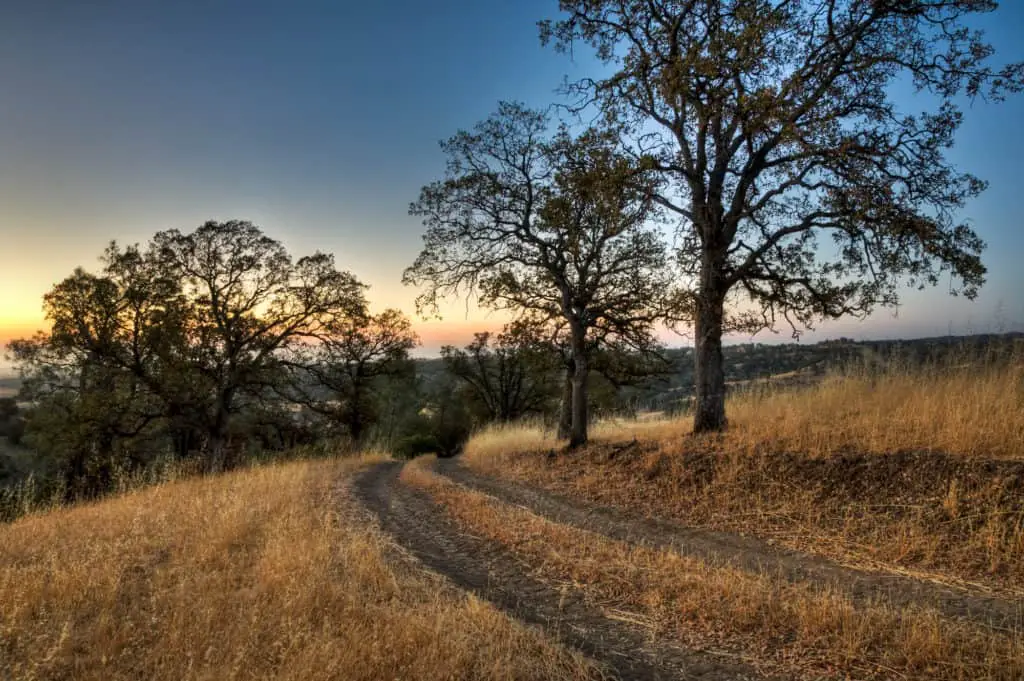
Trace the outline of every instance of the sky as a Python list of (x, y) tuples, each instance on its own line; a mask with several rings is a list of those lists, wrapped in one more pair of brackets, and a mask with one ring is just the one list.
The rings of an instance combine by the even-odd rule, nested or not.
[[(556, 100), (561, 79), (593, 74), (596, 65), (579, 52), (574, 60), (539, 45), (536, 20), (557, 15), (557, 0), (393, 0), (387, 3), (236, 0), (102, 0), (98, 2), (38, 0), (0, 5), (0, 343), (44, 327), (41, 296), (77, 266), (96, 269), (98, 256), (111, 238), (123, 243), (145, 242), (157, 231), (174, 227), (187, 232), (208, 219), (250, 219), (298, 256), (318, 250), (335, 254), (338, 264), (369, 284), (373, 308), (398, 307), (415, 317), (415, 290), (401, 285), (401, 273), (418, 254), (423, 226), (406, 212), (422, 186), (443, 175), (444, 160), (437, 142), (487, 116), (503, 98), (542, 107)], [(990, 181), (990, 189), (964, 212), (987, 243), (988, 284), (974, 303), (948, 297), (943, 289), (907, 294), (898, 312), (882, 311), (863, 322), (847, 320), (821, 325), (807, 340), (835, 337), (895, 338), (1024, 328), (1024, 237), (1017, 200), (1023, 189), (1024, 96), (1000, 105), (977, 103), (969, 107), (952, 158), (957, 165)], [(416, 321), (426, 355), (442, 344), (468, 342), (473, 331), (500, 325), (502, 318), (453, 301), (440, 320)], [(1002, 60), (1024, 60), (1024, 3), (1013, 1), (982, 23)], [(761, 335), (755, 341), (789, 340), (786, 331)], [(688, 339), (668, 336), (669, 343), (686, 344)]]

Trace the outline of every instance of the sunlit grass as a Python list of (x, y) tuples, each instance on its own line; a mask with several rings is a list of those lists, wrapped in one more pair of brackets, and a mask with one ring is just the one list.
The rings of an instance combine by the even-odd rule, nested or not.
[(31, 515), (0, 529), (0, 678), (25, 679), (438, 679), (442, 678), (583, 679), (594, 671), (584, 661), (476, 599), (459, 594), (405, 560), (345, 493), (346, 477), (360, 462), (318, 461), (266, 466), (224, 475), (158, 485), (106, 501)]
[(684, 523), (758, 535), (794, 548), (865, 566), (912, 572), (933, 578), (1024, 593), (1024, 428), (1024, 364), (1019, 359), (990, 363), (969, 363), (911, 368), (896, 365), (882, 371), (869, 367), (853, 367), (801, 388), (772, 388), (735, 394), (728, 400), (729, 429), (721, 435), (692, 436), (688, 417), (604, 421), (592, 427), (592, 447), (566, 455), (551, 434), (534, 424), (486, 429), (466, 446), (466, 462), (481, 470), (652, 515), (673, 517)]
[(575, 585), (605, 609), (617, 609), (649, 623), (650, 628), (699, 648), (726, 647), (743, 652), (747, 659), (785, 673), (787, 678), (819, 678), (822, 672), (872, 677), (881, 672), (885, 678), (932, 679), (1018, 679), (1024, 672), (1024, 645), (1018, 632), (1008, 632), (946, 618), (926, 607), (894, 608), (883, 603), (858, 603), (832, 590), (729, 567), (720, 567), (666, 550), (631, 545), (541, 518), (527, 510), (462, 487), (432, 472), (418, 461), (401, 473), (404, 481), (428, 491), (467, 532), (504, 544), (552, 581)]
[[(991, 364), (948, 365), (919, 368), (894, 367), (884, 372), (857, 366), (831, 375), (818, 383), (802, 388), (773, 388), (766, 382), (761, 390), (740, 392), (727, 399), (728, 430), (721, 438), (722, 447), (743, 451), (789, 451), (819, 457), (839, 451), (878, 453), (913, 450), (940, 451), (953, 454), (991, 458), (1024, 459), (1024, 361)], [(466, 450), (469, 459), (558, 446), (553, 432), (534, 422), (485, 428), (472, 439)], [(593, 425), (590, 434), (595, 441), (664, 440), (688, 438), (693, 424), (687, 415), (672, 417), (604, 420)]]

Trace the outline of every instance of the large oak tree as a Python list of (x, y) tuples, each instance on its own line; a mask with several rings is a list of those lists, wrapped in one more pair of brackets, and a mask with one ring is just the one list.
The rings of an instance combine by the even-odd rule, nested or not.
[(341, 318), (365, 315), (364, 287), (352, 274), (336, 269), (332, 255), (317, 253), (294, 260), (281, 243), (267, 236), (251, 222), (233, 220), (226, 222), (207, 222), (189, 234), (173, 230), (158, 233), (153, 240), (149, 256), (156, 267), (181, 282), (182, 292), (188, 303), (186, 338), (187, 365), (207, 397), (201, 414), (211, 466), (222, 466), (229, 422), (244, 391), (256, 396), (268, 381), (274, 381), (277, 357), (310, 341)]
[(280, 380), (279, 361), (341, 320), (364, 315), (363, 285), (350, 273), (337, 270), (331, 256), (318, 253), (297, 259), (253, 224), (244, 221), (210, 222), (187, 234), (174, 230), (157, 233), (148, 248), (110, 246), (104, 254), (102, 271), (94, 274), (79, 269), (45, 295), (45, 309), (53, 330), (36, 338), (12, 343), (11, 351), (35, 397), (58, 404), (82, 423), (83, 442), (75, 450), (77, 459), (110, 457), (119, 440), (135, 436), (157, 419), (182, 453), (200, 449), (212, 470), (230, 463), (226, 447), (233, 418), (245, 404), (265, 398), (271, 383)]
[[(622, 148), (651, 162), (665, 180), (657, 200), (682, 222), (680, 259), (690, 281), (695, 315), (696, 432), (726, 427), (721, 341), (728, 324), (727, 303), (740, 303), (747, 327), (769, 327), (787, 321), (795, 332), (823, 318), (866, 314), (876, 306), (896, 304), (900, 287), (934, 285), (948, 274), (951, 293), (974, 297), (984, 280), (981, 239), (960, 216), (960, 209), (984, 188), (984, 182), (953, 167), (946, 156), (961, 122), (964, 96), (998, 99), (1021, 88), (1022, 66), (992, 67), (993, 49), (968, 25), (972, 15), (997, 9), (989, 0), (561, 0), (562, 18), (540, 22), (542, 40), (566, 51), (587, 43), (610, 69), (608, 75), (568, 85), (574, 108), (594, 110), (627, 129)], [(893, 92), (914, 87), (919, 96), (894, 99)]]
[(404, 276), (404, 282), (425, 287), (418, 304), (433, 307), (441, 296), (466, 293), (476, 296), (483, 306), (507, 310), (540, 322), (560, 320), (566, 325), (573, 366), (571, 447), (587, 442), (588, 410), (587, 385), (594, 338), (648, 338), (661, 314), (667, 290), (665, 248), (655, 223), (655, 174), (614, 150), (613, 136), (592, 130), (575, 137), (562, 128), (553, 135), (547, 115), (508, 103), (470, 132), (462, 131), (441, 145), (448, 158), (446, 178), (425, 187), (410, 213), (422, 217), (426, 228), (423, 250)]

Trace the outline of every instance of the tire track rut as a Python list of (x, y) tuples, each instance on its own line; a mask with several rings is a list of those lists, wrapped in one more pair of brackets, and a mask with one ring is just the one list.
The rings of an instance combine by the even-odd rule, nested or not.
[(439, 459), (435, 471), (466, 487), (494, 497), (506, 503), (523, 507), (546, 519), (629, 543), (666, 549), (702, 559), (713, 565), (738, 567), (753, 572), (764, 572), (793, 582), (806, 581), (846, 594), (857, 602), (881, 602), (897, 608), (918, 605), (933, 607), (945, 616), (963, 619), (998, 629), (1018, 629), (1024, 626), (1024, 604), (1021, 600), (979, 593), (891, 573), (868, 571), (843, 566), (827, 559), (769, 546), (763, 541), (722, 532), (688, 527), (564, 497), (538, 488), (479, 474), (461, 465), (458, 459)]
[(401, 462), (385, 462), (373, 466), (356, 478), (352, 487), (355, 497), (378, 517), (383, 528), (430, 569), (445, 576), (457, 586), (486, 600), (520, 620), (541, 627), (548, 635), (602, 663), (618, 678), (647, 680), (680, 679), (699, 681), (750, 681), (767, 678), (749, 667), (710, 653), (685, 650), (664, 641), (653, 640), (648, 631), (637, 625), (609, 617), (597, 607), (586, 602), (574, 587), (561, 588), (533, 577), (530, 566), (499, 545), (465, 533), (451, 521), (429, 495), (402, 484), (398, 479), (402, 466)]

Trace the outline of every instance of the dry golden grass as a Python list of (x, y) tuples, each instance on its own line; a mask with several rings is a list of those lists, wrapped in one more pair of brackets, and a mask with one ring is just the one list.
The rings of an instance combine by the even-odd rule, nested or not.
[(825, 456), (840, 450), (877, 453), (913, 450), (944, 452), (957, 455), (988, 458), (1024, 459), (1024, 363), (997, 364), (989, 366), (979, 365), (911, 370), (893, 370), (877, 376), (855, 372), (834, 376), (817, 385), (778, 396), (742, 396), (730, 401), (730, 418), (736, 427), (731, 429), (728, 446), (749, 450), (767, 446), (777, 451), (794, 451), (813, 456)]
[(359, 463), (322, 461), (264, 467), (222, 476), (162, 485), (100, 503), (26, 517), (0, 529), (0, 679), (464, 679), (584, 679), (595, 673), (586, 661), (512, 621), (488, 605), (444, 587), (439, 579), (414, 567), (363, 515), (338, 482)]
[[(600, 423), (594, 427), (594, 444), (580, 453), (549, 459), (538, 454), (558, 446), (549, 435), (533, 425), (483, 431), (468, 443), (465, 458), (470, 465), (491, 474), (511, 477), (588, 499), (718, 529), (753, 533), (795, 548), (858, 564), (921, 572), (937, 578), (1024, 592), (1024, 373), (1019, 362), (1000, 365), (872, 373), (865, 371), (832, 376), (817, 385), (771, 393), (737, 395), (728, 402), (730, 429), (721, 436), (693, 437), (688, 419), (637, 420)], [(620, 455), (611, 450), (635, 439), (639, 442)]]
[(403, 470), (403, 481), (427, 490), (469, 532), (503, 544), (532, 564), (548, 579), (578, 586), (594, 601), (610, 611), (624, 612), (662, 634), (674, 635), (689, 645), (720, 650), (772, 671), (808, 677), (939, 679), (1019, 679), (1024, 677), (1024, 639), (1019, 632), (1002, 632), (967, 623), (943, 619), (936, 611), (923, 608), (894, 609), (878, 604), (855, 605), (843, 595), (735, 569), (711, 567), (702, 561), (661, 550), (634, 546), (546, 520), (527, 511), (464, 488), (434, 474), (417, 462)]
[[(855, 369), (831, 375), (819, 383), (802, 388), (744, 392), (729, 398), (727, 408), (731, 427), (721, 440), (721, 447), (738, 451), (786, 451), (811, 456), (827, 456), (839, 451), (882, 454), (899, 451), (934, 451), (993, 459), (1024, 459), (1024, 362), (908, 369), (895, 368), (881, 373)], [(553, 434), (535, 424), (501, 426), (483, 431), (467, 446), (467, 458), (554, 446)], [(592, 435), (595, 440), (619, 441), (632, 438), (648, 440), (679, 440), (688, 436), (692, 424), (688, 418), (611, 420), (594, 425)]]

